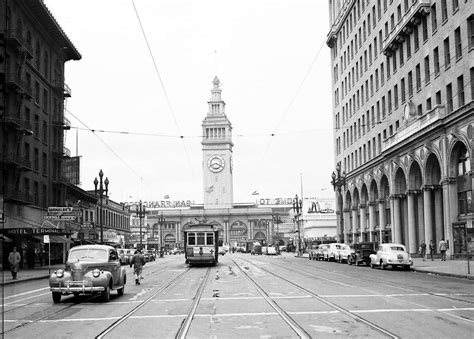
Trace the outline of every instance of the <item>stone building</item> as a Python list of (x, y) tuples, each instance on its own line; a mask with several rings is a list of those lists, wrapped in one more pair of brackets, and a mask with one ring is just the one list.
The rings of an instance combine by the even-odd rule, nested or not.
[(347, 242), (369, 240), (404, 243), (411, 254), (416, 252), (421, 241), (438, 243), (441, 239), (449, 240), (449, 255), (456, 256), (466, 254), (466, 242), (472, 248), (474, 210), (472, 201), (474, 64), (474, 8), (471, 1), (421, 0), (329, 0), (330, 29), (327, 38), (331, 53), (335, 155), (336, 162), (345, 173), (345, 184), (340, 193), (336, 193), (338, 221), (338, 235)]

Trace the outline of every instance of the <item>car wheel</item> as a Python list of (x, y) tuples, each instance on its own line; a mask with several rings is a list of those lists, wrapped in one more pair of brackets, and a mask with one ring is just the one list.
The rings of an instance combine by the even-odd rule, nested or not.
[(117, 292), (119, 296), (125, 295), (124, 294), (125, 285), (123, 285), (122, 288), (117, 289)]
[(59, 292), (52, 292), (52, 298), (54, 303), (59, 303), (61, 299), (61, 293)]
[(104, 290), (104, 291), (101, 292), (101, 296), (103, 301), (106, 302), (108, 302), (110, 299), (110, 287), (107, 285)]
[(370, 269), (371, 267), (372, 269), (376, 267), (375, 266), (372, 262), (372, 260), (369, 265), (370, 265)]

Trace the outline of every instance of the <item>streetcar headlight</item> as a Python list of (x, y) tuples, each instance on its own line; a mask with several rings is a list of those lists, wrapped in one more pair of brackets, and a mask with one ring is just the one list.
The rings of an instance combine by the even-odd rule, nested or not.
[(55, 273), (58, 278), (62, 278), (64, 275), (64, 271), (63, 269), (59, 269), (55, 271)]
[(96, 278), (100, 276), (101, 273), (99, 269), (95, 269), (92, 273), (94, 278), (95, 276)]

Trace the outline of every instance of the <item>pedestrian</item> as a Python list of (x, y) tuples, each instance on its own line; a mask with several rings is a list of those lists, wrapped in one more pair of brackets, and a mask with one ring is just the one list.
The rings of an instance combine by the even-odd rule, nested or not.
[(136, 250), (134, 255), (131, 260), (130, 265), (130, 267), (134, 266), (134, 271), (135, 281), (136, 285), (140, 285), (140, 280), (144, 278), (142, 278), (142, 273), (143, 267), (145, 264), (145, 259), (143, 255), (141, 254), (141, 250)]
[(446, 241), (443, 239), (441, 239), (439, 243), (439, 250), (441, 254), (441, 261), (446, 261), (446, 249), (447, 251)]
[(8, 259), (11, 266), (10, 268), (12, 276), (12, 279), (17, 279), (17, 275), (19, 267), (19, 265), (21, 261), (21, 257), (19, 253), (18, 251), (17, 253), (16, 247), (13, 247), (13, 249), (9, 254), (9, 255)]
[(420, 253), (423, 261), (425, 261), (426, 252), (426, 248), (427, 248), (426, 244), (424, 240), (422, 240), (420, 246)]
[(434, 259), (433, 258), (435, 247), (435, 246), (433, 242), (433, 240), (430, 240), (429, 248), (430, 252), (430, 257), (433, 262)]

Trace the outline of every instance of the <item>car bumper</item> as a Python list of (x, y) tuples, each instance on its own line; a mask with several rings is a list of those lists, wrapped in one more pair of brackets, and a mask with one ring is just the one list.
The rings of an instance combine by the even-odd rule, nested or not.
[(89, 293), (100, 292), (105, 290), (105, 286), (93, 286), (90, 281), (67, 281), (61, 282), (51, 283), (50, 288), (50, 292), (60, 292), (61, 294), (80, 293), (84, 294)]

